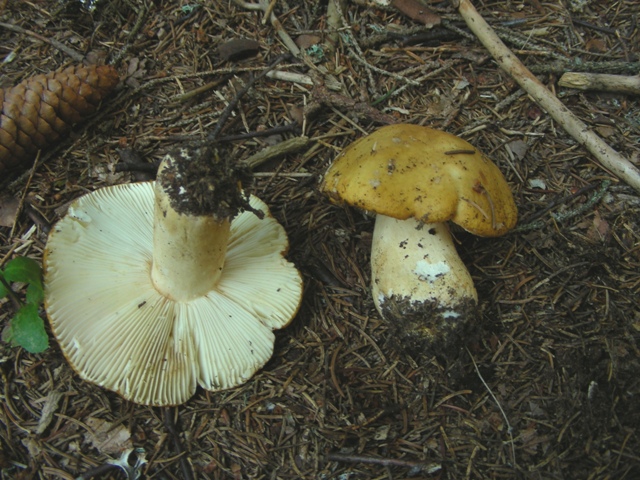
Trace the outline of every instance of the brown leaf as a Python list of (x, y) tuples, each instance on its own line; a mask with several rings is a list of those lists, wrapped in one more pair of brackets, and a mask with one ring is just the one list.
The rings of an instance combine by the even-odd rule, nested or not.
[(237, 38), (228, 41), (218, 46), (217, 52), (220, 60), (225, 61), (233, 61), (233, 62), (254, 56), (259, 52), (259, 43), (253, 40), (244, 38)]
[(417, 0), (392, 0), (391, 5), (398, 9), (401, 12), (413, 20), (421, 23), (430, 28), (439, 25), (441, 22), (441, 17), (432, 11)]
[(589, 227), (587, 231), (586, 236), (591, 240), (597, 242), (602, 242), (607, 240), (609, 236), (610, 232), (610, 225), (600, 214), (596, 209), (593, 219), (592, 223)]
[(522, 160), (525, 156), (527, 152), (528, 148), (527, 143), (519, 139), (511, 141), (507, 144), (509, 148), (516, 158), (518, 160)]
[(321, 37), (316, 35), (308, 34), (300, 34), (295, 40), (296, 45), (302, 50), (305, 50), (321, 42)]
[(123, 451), (132, 448), (131, 435), (128, 429), (121, 425), (114, 427), (112, 423), (95, 417), (90, 417), (84, 422), (92, 430), (85, 435), (85, 440), (100, 452), (109, 455), (118, 455)]
[(0, 226), (9, 227), (13, 227), (19, 209), (20, 201), (13, 197), (7, 195), (0, 198)]
[(616, 131), (613, 127), (606, 125), (600, 125), (596, 127), (595, 128), (595, 129), (600, 136), (604, 138), (608, 138), (614, 135)]
[(608, 49), (605, 42), (601, 39), (593, 38), (588, 40), (585, 45), (585, 49), (588, 51), (600, 53), (607, 53)]

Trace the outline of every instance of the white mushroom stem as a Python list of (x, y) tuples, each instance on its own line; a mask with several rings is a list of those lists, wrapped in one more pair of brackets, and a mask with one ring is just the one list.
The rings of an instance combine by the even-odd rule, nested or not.
[[(154, 286), (159, 293), (174, 301), (187, 301), (207, 294), (217, 285), (223, 269), (230, 233), (230, 219), (211, 216), (200, 216), (178, 213), (171, 205), (169, 196), (158, 180), (155, 185), (155, 203), (151, 278)], [(160, 167), (159, 176), (163, 173)]]
[[(383, 215), (377, 215), (373, 235), (371, 258), (372, 276), (372, 293), (375, 305), (382, 316), (388, 318), (397, 305), (402, 304), (401, 310), (408, 309), (425, 312), (425, 316), (432, 314), (440, 317), (445, 320), (449, 319), (453, 320), (464, 315), (470, 304), (477, 304), (477, 295), (471, 276), (458, 255), (447, 225), (443, 223), (422, 223), (412, 218), (407, 220), (399, 220)], [(427, 322), (434, 319), (424, 318)]]

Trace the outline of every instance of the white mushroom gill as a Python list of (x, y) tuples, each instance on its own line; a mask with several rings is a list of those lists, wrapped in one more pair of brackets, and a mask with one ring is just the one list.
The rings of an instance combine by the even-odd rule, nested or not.
[(72, 206), (76, 214), (64, 218), (53, 228), (45, 252), (45, 305), (52, 328), (66, 357), (77, 372), (85, 379), (114, 391), (135, 402), (152, 405), (173, 405), (185, 402), (195, 391), (198, 384), (208, 389), (231, 388), (244, 382), (268, 361), (272, 354), (274, 339), (272, 330), (286, 326), (296, 313), (301, 295), (302, 283), (298, 271), (282, 257), (288, 247), (284, 229), (270, 216), (266, 204), (251, 196), (250, 205), (266, 214), (264, 220), (249, 212), (241, 213), (231, 222), (223, 271), (211, 289), (195, 297), (176, 301), (156, 289), (151, 279), (153, 252), (154, 200), (154, 182), (107, 187), (80, 198)]

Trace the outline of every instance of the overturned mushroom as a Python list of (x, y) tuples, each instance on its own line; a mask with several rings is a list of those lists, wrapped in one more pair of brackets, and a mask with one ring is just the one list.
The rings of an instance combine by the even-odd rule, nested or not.
[(475, 313), (477, 294), (471, 277), (457, 253), (446, 222), (450, 220), (476, 235), (490, 237), (502, 235), (516, 225), (517, 211), (511, 192), (501, 172), (490, 160), (467, 142), (451, 134), (416, 125), (397, 124), (384, 127), (348, 146), (335, 160), (325, 175), (322, 189), (335, 203), (345, 203), (377, 214), (373, 235), (371, 258), (373, 300), (378, 311), (403, 338), (418, 347), (449, 344), (465, 331)]
[(237, 175), (209, 148), (188, 148), (164, 158), (156, 181), (103, 188), (74, 201), (67, 214), (52, 230), (45, 251), (45, 305), (52, 329), (67, 359), (82, 378), (116, 392), (136, 403), (155, 405), (177, 405), (191, 398), (198, 384), (208, 390), (227, 389), (244, 383), (271, 358), (274, 344), (273, 330), (286, 326), (296, 314), (301, 298), (302, 281), (297, 269), (283, 257), (289, 247), (284, 229), (270, 216), (267, 205), (252, 195), (247, 203), (240, 190)]

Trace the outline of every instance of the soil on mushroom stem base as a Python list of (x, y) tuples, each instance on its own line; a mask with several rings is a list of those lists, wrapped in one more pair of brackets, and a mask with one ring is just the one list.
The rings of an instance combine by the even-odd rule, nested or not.
[[(640, 197), (632, 188), (614, 181), (594, 204), (589, 203), (608, 174), (498, 68), (478, 42), (437, 26), (414, 37), (417, 23), (397, 11), (344, 2), (343, 12), (352, 27), (330, 47), (325, 2), (276, 2), (273, 9), (286, 31), (314, 56), (318, 69), (284, 63), (278, 69), (312, 76), (326, 71), (324, 90), (271, 78), (259, 81), (239, 103), (222, 134), (259, 130), (289, 123), (307, 108), (306, 133), (317, 139), (304, 150), (262, 165), (242, 187), (264, 200), (290, 237), (289, 257), (304, 272), (305, 294), (299, 314), (288, 328), (277, 332), (274, 356), (266, 367), (240, 388), (218, 393), (200, 392), (174, 411), (183, 451), (179, 456), (161, 410), (136, 405), (78, 379), (55, 344), (38, 356), (0, 343), (0, 479), (74, 478), (134, 447), (145, 449), (147, 478), (186, 480), (179, 459), (186, 458), (199, 479), (341, 479), (408, 478), (422, 465), (426, 470), (412, 478), (463, 479), (640, 479)], [(234, 2), (203, 2), (192, 12), (173, 2), (146, 2), (147, 9), (133, 10), (140, 2), (100, 0), (90, 13), (77, 1), (0, 2), (0, 21), (15, 24), (98, 58), (104, 54), (115, 60), (123, 81), (116, 95), (103, 103), (97, 122), (77, 126), (72, 138), (15, 183), (3, 182), (0, 193), (25, 201), (24, 213), (11, 226), (0, 226), (0, 260), (21, 254), (40, 260), (49, 223), (62, 217), (66, 203), (92, 189), (143, 179), (140, 172), (114, 172), (122, 151), (134, 151), (143, 161), (156, 163), (188, 138), (202, 139), (213, 130), (221, 111), (253, 73), (287, 50), (274, 28), (258, 12), (240, 9)], [(460, 255), (474, 277), (479, 299), (478, 331), (460, 346), (457, 360), (443, 359), (428, 351), (409, 353), (391, 342), (388, 327), (375, 310), (370, 293), (369, 257), (374, 219), (354, 209), (335, 206), (317, 191), (318, 181), (339, 150), (390, 118), (454, 132), (491, 157), (507, 178), (518, 204), (521, 225), (532, 227), (497, 239), (478, 238), (457, 229), (453, 232)], [(491, 25), (511, 25), (501, 31), (514, 51), (588, 125), (628, 159), (639, 159), (638, 103), (626, 95), (562, 90), (551, 58), (572, 58), (585, 68), (597, 68), (605, 56), (608, 69), (631, 68), (640, 50), (635, 2), (494, 2), (485, 8), (474, 2)], [(68, 55), (43, 41), (3, 28), (1, 32), (3, 86), (70, 64)], [(237, 36), (259, 42), (258, 56), (219, 65), (216, 47)], [(227, 144), (223, 158), (242, 159), (284, 138), (254, 138)], [(6, 326), (14, 309), (5, 299), (0, 300), (0, 322)], [(211, 89), (185, 99), (184, 95), (208, 84)], [(235, 69), (230, 79), (226, 72), (206, 73), (220, 67)], [(450, 14), (446, 4), (427, 1)], [(123, 478), (118, 472), (100, 478)]]
[(434, 301), (416, 302), (406, 297), (401, 297), (394, 295), (386, 300), (382, 306), (382, 310), (387, 322), (387, 329), (390, 341), (398, 349), (411, 355), (421, 357), (427, 350), (445, 361), (459, 359), (461, 352), (461, 347), (474, 340), (474, 336), (478, 330), (478, 323), (481, 317), (477, 303), (471, 299), (466, 299), (457, 306), (458, 317), (443, 317), (443, 312), (446, 308)]
[(235, 217), (240, 210), (245, 209), (253, 210), (249, 205), (247, 198), (241, 190), (242, 179), (248, 180), (250, 172), (245, 168), (240, 167), (227, 157), (232, 153), (225, 147), (216, 148), (211, 146), (195, 144), (177, 148), (167, 155), (167, 166), (163, 173), (161, 182), (170, 199), (172, 207), (178, 212), (186, 215), (203, 216), (211, 215), (221, 219)]

